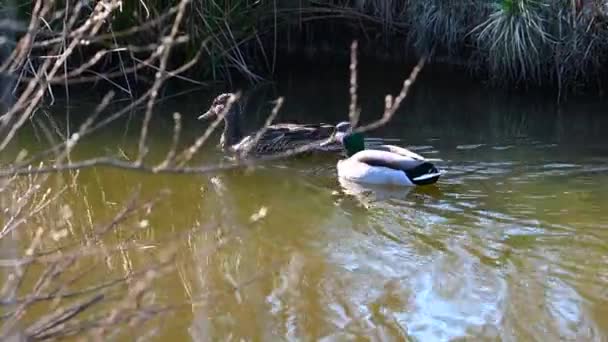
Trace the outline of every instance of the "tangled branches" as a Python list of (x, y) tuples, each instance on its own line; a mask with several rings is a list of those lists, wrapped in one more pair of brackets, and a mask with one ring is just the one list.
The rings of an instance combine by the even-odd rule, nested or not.
[[(190, 173), (205, 174), (249, 166), (305, 152), (314, 145), (267, 157), (239, 159), (222, 164), (192, 165), (192, 160), (220, 123), (221, 117), (184, 149), (179, 148), (183, 115), (175, 112), (172, 143), (164, 159), (154, 164), (148, 161), (150, 125), (161, 89), (169, 79), (177, 77), (200, 61), (200, 51), (191, 59), (170, 70), (174, 46), (187, 42), (189, 37), (183, 33), (184, 18), (191, 1), (183, 0), (152, 20), (120, 31), (112, 30), (113, 17), (121, 8), (121, 2), (116, 0), (97, 1), (91, 9), (84, 1), (67, 1), (62, 8), (57, 1), (36, 0), (29, 23), (23, 30), (17, 22), (12, 26), (18, 39), (9, 55), (0, 65), (5, 92), (4, 97), (6, 109), (0, 116), (0, 153), (6, 152), (22, 128), (45, 106), (53, 104), (56, 87), (64, 86), (69, 99), (69, 85), (106, 80), (116, 88), (102, 97), (93, 113), (73, 132), (62, 132), (60, 141), (44, 127), (49, 147), (30, 156), (22, 152), (14, 159), (0, 163), (0, 246), (0, 268), (3, 278), (0, 294), (0, 338), (50, 339), (87, 334), (101, 340), (129, 333), (128, 329), (145, 323), (174, 308), (159, 303), (153, 289), (154, 281), (173, 270), (177, 243), (201, 227), (175, 234), (155, 257), (136, 265), (123, 255), (126, 250), (138, 248), (138, 232), (148, 228), (149, 216), (157, 204), (167, 196), (164, 192), (147, 199), (136, 189), (118, 204), (108, 219), (83, 222), (74, 219), (73, 210), (90, 211), (86, 194), (75, 185), (82, 169), (96, 167), (111, 167), (127, 171), (151, 173)], [(135, 155), (130, 160), (99, 156), (88, 159), (74, 160), (73, 151), (83, 140), (140, 106), (145, 107)], [(424, 64), (424, 58), (411, 74), (396, 97), (387, 96), (383, 115), (379, 120), (362, 126), (357, 130), (373, 130), (389, 121), (403, 101)], [(123, 276), (99, 279), (91, 274), (94, 269), (115, 259), (124, 259), (125, 268)], [(356, 49), (355, 43), (352, 47), (350, 120), (359, 123), (359, 110), (357, 106)], [(166, 27), (156, 43), (143, 46), (128, 44), (129, 38), (161, 24)], [(138, 86), (138, 97), (128, 81), (132, 76), (153, 70), (153, 79), (144, 87)], [(132, 64), (121, 63), (116, 71), (103, 69), (103, 59), (116, 54), (128, 57)], [(114, 113), (108, 110), (117, 95), (116, 89), (132, 98), (129, 104)], [(84, 205), (78, 209), (64, 203), (67, 196), (76, 196)], [(111, 80), (124, 76), (127, 88)], [(77, 242), (66, 242), (66, 236), (77, 236)], [(277, 106), (266, 124), (278, 114)]]
[[(151, 68), (156, 72), (153, 83), (143, 95), (135, 100), (123, 112), (98, 120), (115, 96), (113, 90), (103, 97), (94, 113), (74, 133), (66, 132), (64, 141), (57, 142), (46, 129), (51, 148), (29, 160), (21, 153), (0, 178), (0, 199), (3, 219), (0, 229), (0, 243), (3, 247), (0, 268), (4, 276), (0, 297), (3, 314), (0, 323), (0, 335), (3, 339), (20, 336), (26, 339), (48, 339), (88, 333), (101, 339), (123, 333), (122, 327), (141, 325), (168, 309), (157, 304), (150, 290), (155, 280), (172, 268), (173, 248), (168, 246), (159, 258), (136, 269), (127, 270), (122, 277), (103, 281), (90, 277), (91, 271), (104, 260), (115, 258), (135, 241), (134, 229), (142, 226), (161, 194), (150, 200), (143, 200), (136, 190), (108, 222), (91, 222), (87, 230), (74, 222), (71, 207), (61, 199), (78, 190), (74, 185), (80, 173), (56, 174), (36, 172), (40, 160), (51, 159), (54, 170), (71, 164), (70, 153), (82, 138), (106, 125), (141, 103), (147, 102), (146, 118), (150, 118), (159, 90), (165, 81), (192, 66), (198, 57), (173, 70), (168, 70), (168, 60), (172, 46), (187, 41), (187, 36), (180, 35), (180, 25), (189, 1), (184, 0), (154, 22), (120, 32), (112, 32), (112, 15), (120, 9), (121, 1), (99, 1), (90, 9), (83, 1), (70, 1), (58, 10), (56, 2), (39, 0), (34, 3), (32, 15), (26, 31), (22, 32), (11, 53), (0, 65), (5, 89), (6, 111), (0, 115), (0, 152), (5, 151), (19, 131), (49, 99), (53, 103), (53, 85), (64, 84), (67, 88), (70, 84), (106, 80)], [(117, 37), (136, 34), (170, 17), (172, 21), (169, 33), (155, 44), (143, 47), (119, 45)], [(148, 56), (130, 68), (124, 67), (118, 72), (99, 73), (94, 70), (107, 55), (128, 51), (133, 59), (143, 51)], [(127, 237), (108, 245), (111, 233), (121, 230)], [(82, 243), (61, 243), (67, 235), (82, 236)], [(93, 49), (88, 60), (82, 61), (80, 54)], [(144, 125), (140, 146), (145, 146), (147, 134)], [(43, 307), (42, 313), (31, 314), (34, 307)], [(141, 161), (146, 153), (143, 147), (140, 151)], [(29, 243), (25, 248), (19, 247), (22, 241)], [(108, 40), (113, 42), (109, 48), (104, 47)]]

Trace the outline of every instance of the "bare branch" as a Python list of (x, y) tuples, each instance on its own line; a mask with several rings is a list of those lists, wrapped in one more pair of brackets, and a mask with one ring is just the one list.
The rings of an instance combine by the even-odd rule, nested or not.
[(406, 98), (412, 84), (416, 81), (418, 75), (425, 65), (426, 57), (422, 57), (411, 72), (409, 76), (404, 82), (399, 94), (393, 102), (391, 95), (387, 95), (385, 99), (385, 109), (382, 118), (362, 127), (355, 129), (358, 132), (363, 132), (376, 129), (384, 125), (389, 122), (400, 107), (402, 102)]
[(182, 0), (179, 5), (178, 13), (171, 29), (169, 37), (165, 38), (162, 45), (159, 46), (159, 51), (163, 52), (160, 61), (159, 69), (156, 74), (154, 83), (151, 89), (151, 94), (148, 100), (144, 121), (142, 125), (138, 152), (138, 156), (136, 160), (136, 165), (141, 165), (147, 153), (146, 144), (149, 124), (152, 114), (154, 103), (158, 95), (158, 92), (164, 81), (163, 73), (167, 66), (168, 58), (172, 47), (172, 43), (175, 38), (185, 12), (186, 6), (189, 2), (189, 0)]
[(249, 146), (243, 153), (242, 157), (247, 157), (252, 149), (256, 146), (262, 136), (267, 130), (276, 117), (284, 101), (284, 97), (279, 97), (276, 101), (275, 105), (272, 110), (264, 125), (261, 129), (257, 131), (253, 141)]
[(357, 41), (353, 41), (351, 48), (351, 62), (349, 67), (350, 73), (350, 86), (349, 90), (350, 94), (350, 98), (349, 115), (351, 127), (356, 127), (358, 123), (359, 119), (360, 112), (357, 105), (357, 89), (358, 85), (357, 78), (357, 51), (358, 45)]

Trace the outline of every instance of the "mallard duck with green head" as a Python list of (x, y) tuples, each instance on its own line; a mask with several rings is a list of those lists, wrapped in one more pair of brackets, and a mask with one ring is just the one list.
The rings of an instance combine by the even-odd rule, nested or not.
[[(256, 142), (256, 131), (246, 136), (242, 129), (240, 118), (242, 109), (237, 100), (230, 107), (223, 117), (224, 126), (220, 141), (220, 147), (225, 150), (236, 153), (246, 152), (250, 154), (259, 155), (287, 152), (300, 147), (318, 142), (318, 146), (311, 147), (311, 152), (338, 152), (342, 150), (341, 144), (327, 141), (335, 134), (335, 125), (323, 123), (313, 124), (284, 123), (267, 126), (266, 129)], [(198, 117), (199, 120), (207, 120), (216, 118), (223, 113), (234, 93), (223, 93), (216, 97), (207, 111)]]
[(352, 132), (350, 123), (341, 121), (336, 127), (336, 132), (333, 139), (339, 142), (346, 152), (347, 158), (337, 162), (338, 177), (360, 183), (405, 186), (415, 186), (432, 184), (436, 183), (442, 174), (429, 160), (405, 148), (392, 145), (376, 145), (370, 149), (366, 149), (364, 135), (358, 132)]

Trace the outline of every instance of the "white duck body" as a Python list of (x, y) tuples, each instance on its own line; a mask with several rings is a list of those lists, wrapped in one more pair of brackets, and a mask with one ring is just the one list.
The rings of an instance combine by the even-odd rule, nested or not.
[(407, 149), (398, 146), (390, 145), (380, 145), (357, 152), (347, 159), (341, 160), (337, 163), (338, 177), (341, 178), (362, 183), (382, 185), (413, 186), (435, 183), (442, 174), (429, 160)]
[(390, 185), (411, 186), (415, 185), (406, 175), (403, 171), (382, 166), (372, 166), (358, 159), (369, 156), (371, 152), (375, 155), (381, 155), (387, 153), (383, 151), (364, 150), (347, 159), (338, 161), (337, 165), (338, 177), (356, 182), (379, 185), (381, 184)]
[[(365, 150), (358, 152), (347, 159), (339, 161), (337, 165), (338, 177), (353, 181), (364, 183), (404, 186), (412, 186), (435, 183), (442, 174), (427, 160), (410, 151), (397, 147), (399, 149), (409, 152), (407, 156), (398, 153), (381, 150)], [(378, 148), (389, 147), (385, 146), (379, 146)], [(412, 155), (418, 156), (418, 158), (413, 157)]]
[(338, 178), (355, 182), (378, 185), (416, 186), (436, 183), (442, 174), (432, 163), (430, 159), (425, 158), (405, 148), (392, 145), (377, 145), (367, 149), (362, 133), (352, 132), (350, 122), (342, 122), (337, 124), (334, 139), (340, 142), (349, 158), (338, 161), (337, 166)]

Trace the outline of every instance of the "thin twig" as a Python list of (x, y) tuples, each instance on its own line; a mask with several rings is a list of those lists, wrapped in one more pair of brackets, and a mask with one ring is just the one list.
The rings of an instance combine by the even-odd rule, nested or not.
[(349, 115), (351, 127), (356, 128), (358, 123), (360, 112), (357, 105), (357, 86), (358, 88), (357, 73), (358, 68), (357, 61), (357, 51), (358, 45), (357, 41), (353, 41), (351, 48), (351, 62), (349, 67), (350, 73), (350, 86), (349, 90), (350, 94), (350, 98)]
[(283, 97), (279, 97), (276, 101), (274, 106), (263, 127), (257, 131), (252, 143), (248, 147), (242, 154), (243, 157), (247, 157), (252, 149), (255, 147), (263, 135), (274, 120), (278, 114), (280, 109), (283, 105), (284, 99)]

